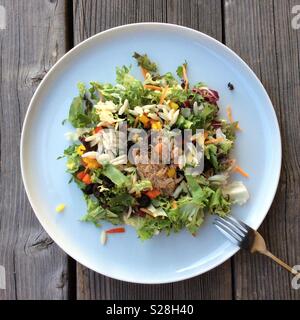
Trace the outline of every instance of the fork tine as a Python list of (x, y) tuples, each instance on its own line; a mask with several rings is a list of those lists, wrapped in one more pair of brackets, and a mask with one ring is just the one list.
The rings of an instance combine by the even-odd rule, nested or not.
[(212, 223), (228, 238), (230, 238), (230, 240), (239, 246), (241, 245), (242, 239), (240, 235), (236, 233), (227, 226), (223, 224), (220, 220), (216, 220)]
[(240, 227), (235, 223), (230, 220), (226, 219), (226, 217), (216, 217), (216, 220), (219, 220), (225, 225), (233, 231), (240, 235), (243, 239), (247, 234), (247, 231)]
[(233, 243), (238, 246), (240, 246), (240, 242), (234, 238), (229, 234), (228, 235), (227, 231), (223, 230), (224, 229), (215, 223), (213, 223), (218, 230), (227, 238)]
[(240, 220), (236, 218), (235, 218), (232, 216), (227, 216), (226, 218), (232, 221), (232, 223), (235, 223), (237, 227), (240, 226), (238, 227), (242, 227), (246, 230), (245, 231), (249, 232), (248, 231), (252, 230), (252, 228)]

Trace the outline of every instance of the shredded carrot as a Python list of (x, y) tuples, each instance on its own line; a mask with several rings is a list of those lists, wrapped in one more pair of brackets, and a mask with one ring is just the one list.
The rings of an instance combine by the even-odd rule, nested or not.
[(172, 208), (175, 209), (178, 207), (176, 200), (175, 199), (172, 203)]
[(169, 86), (167, 86), (163, 89), (160, 99), (159, 104), (162, 104), (164, 101), (166, 97), (168, 89), (169, 89)]
[(148, 71), (144, 68), (142, 67), (141, 66), (141, 71), (144, 78), (146, 79), (146, 75)]
[(204, 131), (204, 139), (205, 141), (208, 137), (208, 132), (206, 131)]
[(133, 126), (135, 129), (137, 126), (139, 121), (139, 117), (138, 115), (135, 119)]
[(215, 138), (217, 139), (212, 138), (205, 141), (205, 144), (216, 144), (224, 141), (225, 140), (221, 137), (219, 138)]
[(185, 88), (183, 89), (187, 90), (188, 88), (189, 82), (187, 77), (187, 73), (185, 65), (183, 64), (182, 68), (184, 69), (182, 69), (183, 73), (183, 79), (185, 83)]
[(229, 105), (226, 109), (227, 115), (230, 122), (231, 123), (235, 122), (234, 121), (232, 115), (232, 110), (230, 106)]
[(244, 176), (245, 177), (249, 177), (249, 174), (244, 171), (241, 167), (237, 166), (235, 166), (234, 171)]
[(125, 232), (125, 228), (121, 227), (117, 228), (110, 229), (105, 231), (107, 235), (108, 234), (119, 233), (123, 233)]
[(148, 84), (144, 85), (145, 90), (146, 89), (152, 90), (156, 91), (154, 90), (162, 91), (163, 89), (161, 87), (153, 85), (146, 85)]
[[(228, 120), (229, 118), (230, 123), (234, 123), (233, 117), (232, 114), (232, 110), (230, 106), (229, 105), (226, 109)], [(238, 124), (236, 125), (236, 129), (241, 130)]]

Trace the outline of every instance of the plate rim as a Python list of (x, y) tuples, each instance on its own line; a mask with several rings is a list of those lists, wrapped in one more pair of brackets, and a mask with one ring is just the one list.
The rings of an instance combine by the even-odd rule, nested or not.
[(172, 283), (193, 278), (209, 271), (224, 263), (240, 250), (232, 246), (228, 247), (228, 252), (224, 253), (217, 262), (215, 261), (204, 271), (197, 269), (189, 274), (179, 275), (174, 279), (168, 279), (161, 281), (146, 279), (142, 281), (138, 280), (120, 277), (116, 274), (109, 274), (106, 272), (100, 272), (86, 262), (82, 262), (81, 258), (75, 257), (69, 251), (60, 240), (55, 239), (54, 232), (47, 226), (47, 222), (39, 215), (32, 196), (31, 195), (27, 181), (25, 170), (25, 161), (24, 157), (25, 149), (25, 135), (27, 130), (31, 112), (41, 90), (47, 81), (60, 65), (64, 61), (79, 48), (92, 41), (96, 38), (108, 33), (115, 32), (126, 29), (146, 26), (144, 27), (154, 26), (158, 27), (176, 29), (189, 32), (207, 39), (213, 42), (232, 55), (246, 68), (249, 73), (256, 81), (265, 97), (271, 106), (270, 110), (274, 120), (275, 130), (278, 134), (279, 143), (278, 148), (278, 171), (274, 177), (273, 190), (269, 202), (266, 206), (266, 210), (259, 223), (253, 229), (258, 229), (266, 217), (274, 200), (278, 188), (282, 165), (282, 141), (280, 128), (277, 116), (272, 102), (265, 88), (256, 74), (244, 60), (234, 51), (218, 40), (202, 32), (189, 27), (170, 23), (156, 22), (143, 22), (139, 23), (133, 23), (117, 26), (100, 32), (86, 39), (79, 43), (67, 52), (61, 57), (57, 61), (50, 69), (37, 87), (31, 99), (24, 118), (21, 135), (20, 144), (20, 163), (22, 180), (26, 193), (28, 199), (37, 219), (47, 233), (64, 252), (76, 261), (95, 272), (111, 278), (127, 282), (142, 284), (157, 284)]

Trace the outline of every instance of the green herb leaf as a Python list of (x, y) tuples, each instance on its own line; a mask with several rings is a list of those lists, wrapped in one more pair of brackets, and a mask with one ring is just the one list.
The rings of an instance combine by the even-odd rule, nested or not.
[(134, 52), (133, 57), (134, 58), (137, 60), (138, 66), (139, 66), (143, 68), (152, 73), (158, 72), (157, 71), (157, 65), (153, 62), (151, 62), (147, 55), (147, 54), (142, 55), (136, 52)]

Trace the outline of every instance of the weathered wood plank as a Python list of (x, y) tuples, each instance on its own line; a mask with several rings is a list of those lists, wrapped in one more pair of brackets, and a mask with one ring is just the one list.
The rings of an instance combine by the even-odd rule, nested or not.
[(0, 213), (0, 264), (6, 268), (6, 290), (0, 290), (0, 300), (7, 299), (68, 299), (68, 258), (53, 242), (45, 232), (35, 217), (26, 197), (21, 178), (19, 160), (20, 132), (25, 113), (32, 95), (38, 84), (48, 70), (66, 50), (66, 27), (65, 23), (66, 11), (66, 4), (64, 0), (56, 1), (41, 1), (31, 0), (27, 1), (5, 0), (0, 3), (5, 7), (7, 14), (7, 26), (5, 30), (0, 30), (0, 49), (1, 53), (0, 62), (0, 102), (1, 110), (0, 117), (1, 147), (0, 188), (1, 192)]
[[(300, 115), (298, 103), (300, 95), (299, 89), (300, 81), (299, 69), (300, 57), (300, 31), (293, 30), (291, 26), (292, 14), (292, 7), (300, 1), (272, 0), (258, 1), (260, 0), (243, 1), (225, 0), (224, 4), (225, 24), (225, 36), (226, 44), (238, 53), (252, 67), (264, 84), (274, 104), (280, 123), (283, 142), (283, 165), (281, 179), (275, 200), (266, 220), (261, 229), (271, 251), (291, 264), (299, 264), (300, 258), (300, 252), (298, 247), (300, 236), (300, 219), (299, 215), (300, 199), (300, 176), (299, 159), (300, 155), (299, 136), (298, 132)], [(236, 256), (234, 265), (235, 269), (235, 298), (240, 299), (300, 299), (300, 291), (291, 289), (291, 276), (285, 271), (264, 257), (256, 256), (251, 256), (247, 253), (242, 252)]]
[[(222, 41), (222, 31), (221, 0), (194, 1), (175, 0), (171, 1), (161, 0), (148, 0), (144, 1), (130, 0), (108, 0), (92, 1), (76, 0), (74, 4), (74, 34), (75, 44), (100, 31), (123, 24), (136, 22), (151, 21), (175, 23), (191, 27), (209, 34)], [(79, 264), (77, 268), (77, 299), (196, 299), (230, 299), (232, 295), (231, 286), (231, 266), (229, 261), (213, 271), (190, 280), (178, 283), (162, 285), (143, 285), (131, 284), (114, 280), (95, 273)]]

